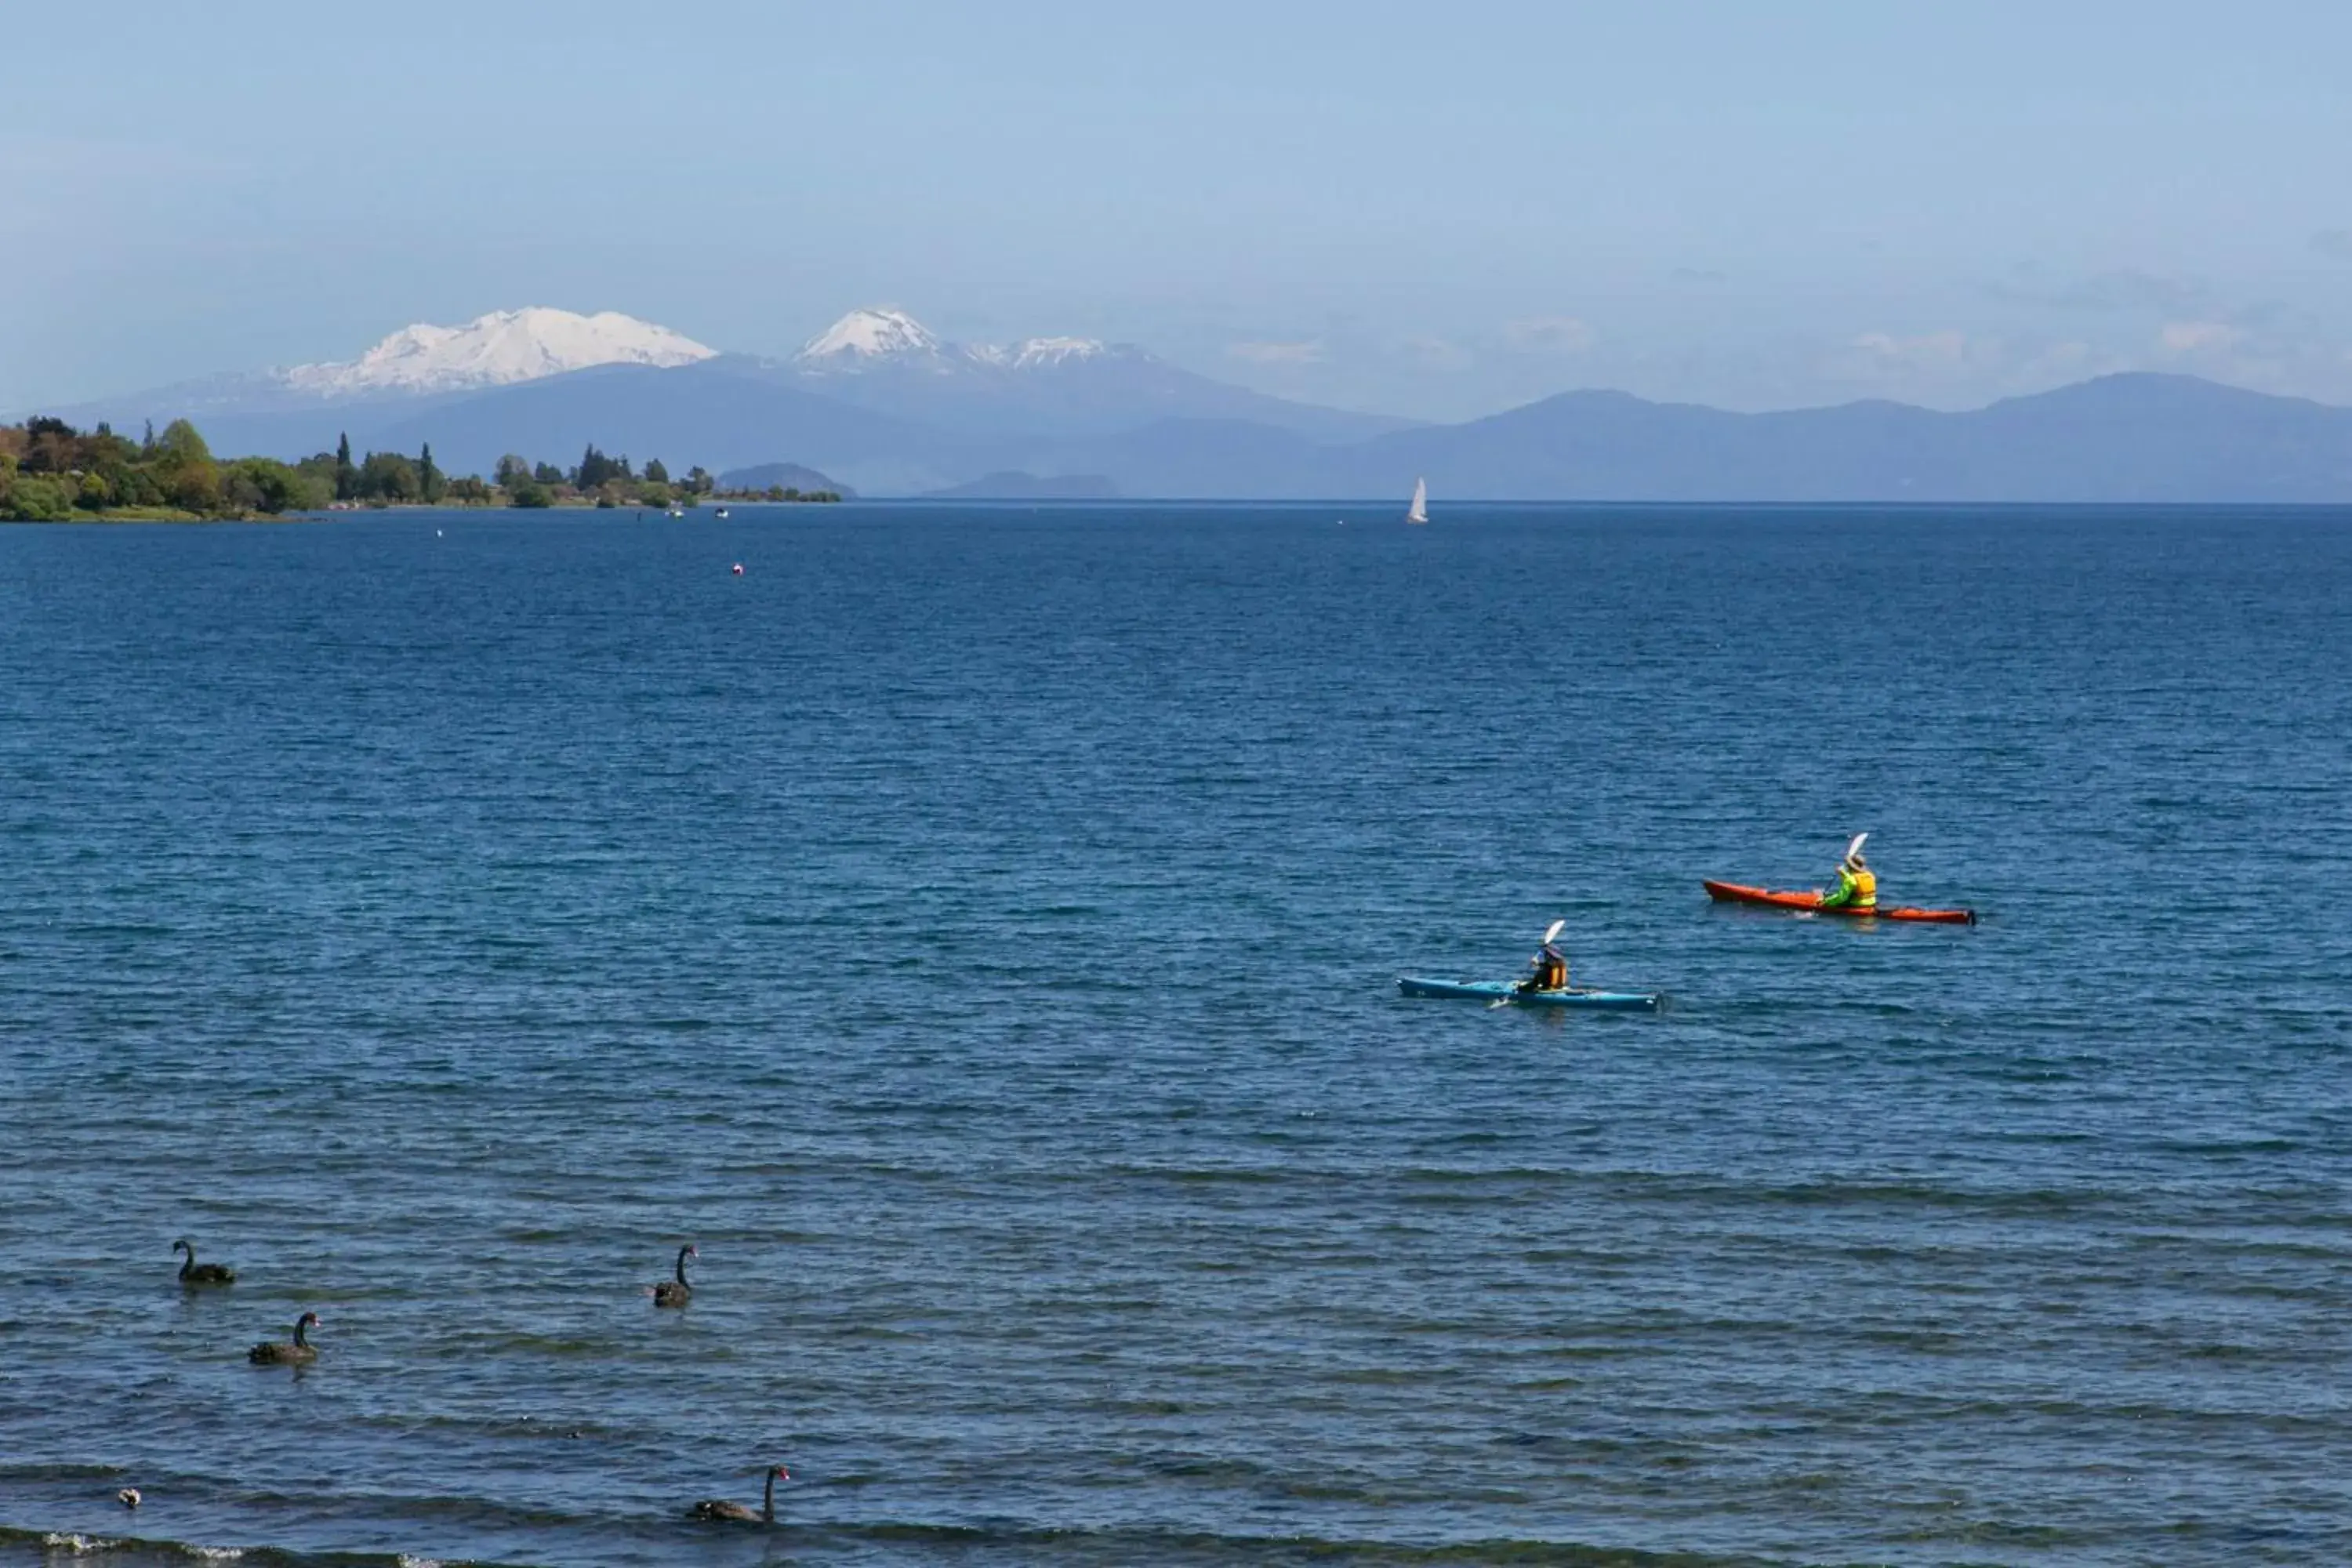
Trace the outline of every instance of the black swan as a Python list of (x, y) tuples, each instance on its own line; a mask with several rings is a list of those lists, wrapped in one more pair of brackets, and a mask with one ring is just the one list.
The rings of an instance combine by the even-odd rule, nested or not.
[(708, 1500), (696, 1503), (690, 1511), (691, 1518), (700, 1521), (760, 1523), (768, 1524), (774, 1521), (774, 1489), (777, 1479), (790, 1480), (789, 1472), (783, 1465), (774, 1465), (768, 1469), (761, 1510), (756, 1511), (741, 1504), (723, 1500)]
[(213, 1263), (198, 1264), (192, 1242), (184, 1237), (173, 1242), (173, 1249), (175, 1253), (184, 1252), (187, 1255), (178, 1273), (178, 1279), (183, 1287), (191, 1288), (228, 1285), (234, 1283), (236, 1277), (234, 1270), (226, 1266)]
[(692, 1243), (680, 1247), (676, 1263), (674, 1280), (659, 1282), (653, 1289), (654, 1302), (658, 1307), (685, 1307), (691, 1299), (692, 1289), (687, 1279), (686, 1264), (689, 1258), (698, 1258), (698, 1251)]
[(276, 1364), (306, 1363), (316, 1360), (318, 1351), (307, 1342), (307, 1330), (320, 1323), (316, 1312), (306, 1311), (293, 1326), (291, 1342), (266, 1342), (256, 1345), (248, 1352), (248, 1360), (255, 1364)]

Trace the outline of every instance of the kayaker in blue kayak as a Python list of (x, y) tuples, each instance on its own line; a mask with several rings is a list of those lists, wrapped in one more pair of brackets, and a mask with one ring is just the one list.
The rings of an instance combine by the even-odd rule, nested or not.
[(1546, 932), (1539, 952), (1529, 960), (1531, 974), (1515, 988), (1523, 994), (1565, 991), (1569, 984), (1569, 969), (1566, 958), (1554, 945), (1554, 940), (1564, 924), (1564, 921), (1555, 921)]
[(1820, 908), (1826, 910), (1875, 910), (1876, 886), (1874, 874), (1868, 867), (1861, 849), (1867, 836), (1867, 832), (1855, 836), (1837, 870), (1838, 886), (1823, 895)]

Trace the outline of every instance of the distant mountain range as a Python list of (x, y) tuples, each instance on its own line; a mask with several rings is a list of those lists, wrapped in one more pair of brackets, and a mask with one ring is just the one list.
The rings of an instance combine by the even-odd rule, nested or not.
[(355, 447), (414, 451), (429, 441), (445, 470), (488, 472), (502, 453), (569, 464), (590, 441), (611, 453), (722, 470), (802, 464), (872, 495), (1265, 498), (1402, 496), (1423, 475), (1436, 499), (1753, 500), (2352, 501), (2352, 411), (2167, 374), (2118, 374), (1958, 414), (1878, 401), (1750, 416), (1607, 392), (1571, 392), (1467, 424), (1439, 426), (1294, 403), (1197, 375), (1130, 345), (1047, 336), (1001, 346), (952, 344), (898, 310), (855, 310), (783, 361), (722, 353), (634, 317), (533, 308), (489, 314), (462, 327), (410, 326), (349, 362), (217, 377), (54, 412), (79, 425), (194, 418), (216, 451), (295, 457), (330, 448), (347, 431)]

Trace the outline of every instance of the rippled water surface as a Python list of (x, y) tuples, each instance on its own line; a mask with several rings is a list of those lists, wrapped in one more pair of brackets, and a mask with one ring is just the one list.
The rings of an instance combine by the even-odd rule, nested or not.
[[(191, 1545), (299, 1563), (345, 1553), (552, 1563), (2309, 1563), (2352, 1561), (2352, 515), (2310, 512), (1455, 510), (1426, 531), (1330, 508), (933, 510), (858, 505), (684, 521), (413, 513), (303, 527), (0, 529), (0, 1560), (177, 1561)], [(1862, 927), (1710, 909), (1700, 877), (1810, 886), (1863, 828), (1890, 899), (1980, 908), (1977, 929)], [(1661, 1017), (1559, 1016), (1397, 997), (1397, 974), (1509, 975), (1556, 916), (1580, 979), (1669, 991)], [(752, 1500), (771, 1460), (792, 1466), (774, 1532), (685, 1523), (697, 1497)], [(243, 1351), (310, 1309), (325, 1320), (315, 1368), (251, 1369)], [(183, 1298), (169, 1247), (182, 1234), (240, 1272), (233, 1289)], [(644, 1291), (687, 1240), (701, 1250), (691, 1308), (657, 1311)]]

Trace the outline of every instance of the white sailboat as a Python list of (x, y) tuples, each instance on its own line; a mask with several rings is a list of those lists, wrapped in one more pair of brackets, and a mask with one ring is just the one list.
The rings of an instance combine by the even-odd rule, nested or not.
[(1412, 524), (1425, 524), (1428, 521), (1426, 507), (1427, 495), (1425, 479), (1418, 479), (1405, 521)]

